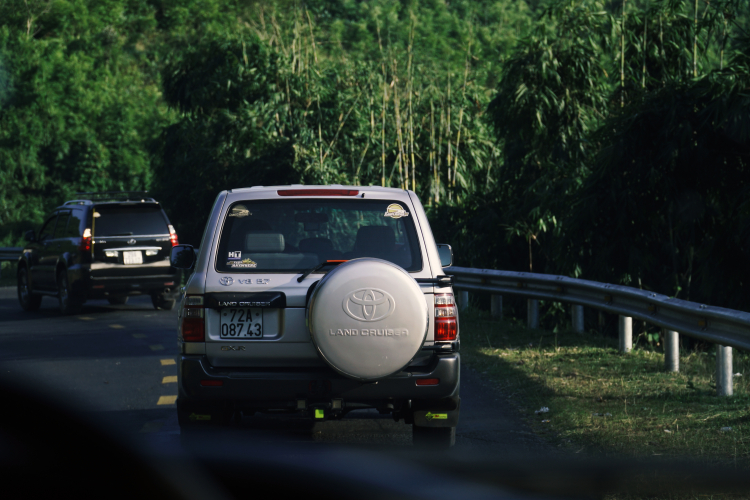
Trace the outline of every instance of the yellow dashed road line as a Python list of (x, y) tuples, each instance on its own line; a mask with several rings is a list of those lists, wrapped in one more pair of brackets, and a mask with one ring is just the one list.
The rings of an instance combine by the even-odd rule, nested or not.
[(173, 383), (177, 383), (177, 376), (165, 376), (164, 378), (163, 376), (162, 384)]
[(146, 335), (144, 334), (133, 334), (132, 337), (138, 339), (146, 338)]
[(149, 348), (153, 351), (157, 351), (164, 350), (164, 349), (163, 345), (159, 344), (155, 345), (150, 345)]
[(176, 395), (171, 395), (169, 396), (160, 396), (159, 401), (158, 399), (157, 405), (170, 405), (175, 404), (177, 397)]
[(89, 321), (91, 320), (94, 320), (94, 318), (85, 316), (82, 316), (77, 318), (80, 320)]
[(161, 359), (160, 361), (162, 366), (173, 365), (177, 364), (176, 363), (174, 359)]
[(124, 329), (125, 327), (124, 325), (116, 324), (113, 324), (109, 325), (109, 327), (115, 329)]

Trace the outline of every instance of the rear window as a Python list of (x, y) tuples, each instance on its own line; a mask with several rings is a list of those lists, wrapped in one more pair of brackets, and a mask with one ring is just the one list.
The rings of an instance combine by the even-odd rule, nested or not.
[(95, 207), (94, 218), (94, 235), (100, 236), (157, 235), (169, 234), (167, 222), (159, 206), (151, 205), (100, 205)]
[(224, 221), (215, 269), (225, 272), (301, 272), (327, 260), (347, 260), (363, 257), (374, 257), (393, 262), (408, 271), (422, 270), (422, 259), (413, 218), (407, 205), (395, 201), (315, 199), (297, 199), (250, 201), (237, 202), (230, 206)]

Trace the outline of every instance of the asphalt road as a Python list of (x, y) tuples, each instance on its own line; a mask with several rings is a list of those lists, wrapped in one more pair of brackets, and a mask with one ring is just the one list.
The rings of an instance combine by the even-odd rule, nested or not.
[[(153, 448), (180, 447), (180, 441), (174, 401), (176, 397), (176, 312), (154, 310), (148, 297), (131, 297), (127, 305), (113, 306), (105, 301), (89, 301), (78, 315), (64, 317), (58, 312), (56, 299), (46, 296), (39, 311), (31, 313), (20, 310), (15, 288), (0, 288), (0, 374), (21, 378), (64, 398), (77, 408), (123, 432), (131, 439)], [(463, 366), (462, 377), (462, 408), (456, 443), (455, 452), (488, 454), (506, 457), (510, 454), (547, 455), (555, 450), (531, 433), (509, 406), (504, 395), (483, 382), (481, 375)], [(257, 416), (245, 418), (239, 426), (239, 432), (254, 433), (254, 439), (299, 443), (341, 443), (347, 446), (404, 449), (411, 446), (411, 427), (372, 412), (354, 412), (341, 421), (315, 422), (306, 419)]]

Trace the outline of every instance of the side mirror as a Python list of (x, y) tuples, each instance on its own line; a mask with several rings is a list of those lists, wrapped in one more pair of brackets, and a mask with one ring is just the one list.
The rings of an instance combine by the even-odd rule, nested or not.
[(36, 236), (34, 230), (29, 230), (25, 232), (24, 236), (26, 241), (31, 242), (37, 241), (36, 240)]
[(438, 244), (437, 247), (440, 258), (441, 264), (443, 268), (451, 266), (453, 263), (453, 256), (452, 247), (447, 244)]
[(170, 262), (173, 267), (180, 269), (191, 269), (195, 261), (195, 250), (191, 245), (181, 244), (182, 245), (177, 245), (172, 248), (170, 258)]

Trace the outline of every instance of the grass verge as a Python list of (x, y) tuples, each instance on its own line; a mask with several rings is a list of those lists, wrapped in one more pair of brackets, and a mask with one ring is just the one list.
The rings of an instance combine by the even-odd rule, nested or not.
[(734, 396), (722, 399), (715, 395), (715, 357), (713, 346), (706, 351), (681, 352), (679, 373), (665, 373), (663, 352), (648, 346), (638, 346), (629, 354), (620, 354), (615, 340), (592, 332), (582, 335), (571, 332), (529, 331), (519, 323), (494, 321), (486, 314), (469, 310), (461, 316), (462, 342), (462, 359), (487, 377), (514, 401), (535, 432), (558, 445), (565, 445), (578, 452), (586, 451), (619, 456), (668, 456), (720, 463), (730, 462), (741, 468), (750, 465), (750, 372), (750, 357), (745, 353), (734, 350), (734, 372), (742, 375), (735, 377)]

